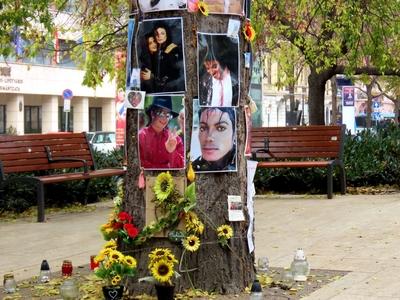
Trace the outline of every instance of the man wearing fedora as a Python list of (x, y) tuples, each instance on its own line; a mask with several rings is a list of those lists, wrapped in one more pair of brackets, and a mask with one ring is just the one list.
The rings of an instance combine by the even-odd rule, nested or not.
[(175, 169), (184, 168), (184, 145), (182, 139), (178, 135), (175, 129), (171, 131), (168, 127), (169, 121), (180, 115), (172, 110), (172, 100), (171, 96), (154, 96), (152, 103), (146, 110), (146, 113), (148, 117), (148, 124), (139, 131), (139, 151), (141, 168), (150, 169)]

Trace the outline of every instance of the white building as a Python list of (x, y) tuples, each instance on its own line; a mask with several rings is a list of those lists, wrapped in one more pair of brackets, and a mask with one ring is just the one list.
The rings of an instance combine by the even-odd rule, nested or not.
[[(87, 131), (115, 131), (115, 107), (116, 85), (105, 78), (103, 85), (94, 89), (82, 86), (84, 71), (77, 68), (67, 52), (57, 55), (48, 50), (41, 50), (36, 57), (27, 59), (11, 57), (6, 59), (0, 58), (0, 134), (11, 132), (19, 134), (32, 133), (41, 133), (66, 131), (66, 115), (64, 107), (63, 91), (67, 89), (72, 91), (71, 109), (68, 115), (68, 131), (78, 132)], [(55, 42), (61, 49), (76, 42), (80, 37), (78, 31), (59, 33)], [(73, 21), (72, 14), (66, 13), (59, 13), (55, 23), (67, 25)]]

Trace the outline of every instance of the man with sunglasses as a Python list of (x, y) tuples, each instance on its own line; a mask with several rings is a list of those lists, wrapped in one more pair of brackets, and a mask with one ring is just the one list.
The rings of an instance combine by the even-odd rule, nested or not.
[(140, 166), (146, 169), (180, 169), (184, 168), (184, 145), (182, 139), (177, 135), (176, 128), (171, 131), (168, 127), (169, 121), (180, 115), (172, 110), (172, 101), (171, 96), (155, 96), (152, 103), (146, 110), (146, 113), (148, 117), (148, 122), (146, 126), (139, 131), (139, 144)]

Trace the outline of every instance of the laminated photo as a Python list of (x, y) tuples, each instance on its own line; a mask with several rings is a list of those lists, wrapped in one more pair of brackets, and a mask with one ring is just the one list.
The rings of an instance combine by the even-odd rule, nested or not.
[(137, 49), (138, 65), (140, 69), (140, 90), (150, 94), (182, 93), (186, 91), (185, 68), (183, 45), (182, 18), (167, 18), (165, 19), (150, 19), (142, 21), (139, 26), (137, 34)]
[(129, 89), (126, 93), (125, 106), (126, 108), (139, 109), (143, 109), (144, 107), (145, 95), (146, 93), (142, 91), (130, 90)]
[(234, 107), (200, 107), (196, 98), (193, 103), (193, 124), (191, 140), (191, 147), (190, 151), (191, 155), (192, 166), (195, 173), (228, 172), (233, 172), (237, 171), (237, 148), (236, 143), (237, 139), (236, 120), (236, 111)]
[(148, 12), (162, 11), (169, 10), (175, 10), (186, 9), (186, 0), (138, 0), (139, 8), (140, 6), (141, 11), (145, 13)]
[(218, 34), (202, 33), (198, 32), (197, 36), (198, 62), (198, 88), (199, 102), (200, 106), (209, 106), (213, 107), (220, 106), (228, 107), (233, 106), (237, 107), (240, 98), (239, 57), (239, 38), (229, 36), (225, 34)]
[[(242, 15), (244, 14), (243, 5), (244, 0), (203, 0), (203, 2), (207, 5), (210, 14), (225, 14)], [(198, 0), (188, 0), (188, 11), (191, 12), (196, 12), (198, 8), (197, 7)]]
[(144, 103), (144, 114), (139, 114), (138, 123), (139, 130), (138, 135), (138, 139), (140, 166), (145, 169), (152, 170), (185, 169), (185, 132), (184, 128), (185, 112), (182, 100), (184, 95), (172, 95), (166, 94), (164, 95), (146, 95)]

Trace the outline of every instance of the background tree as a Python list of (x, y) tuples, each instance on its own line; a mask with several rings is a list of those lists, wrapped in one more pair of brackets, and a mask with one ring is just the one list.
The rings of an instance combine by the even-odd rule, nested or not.
[(386, 1), (384, 6), (379, 0), (363, 1), (333, 1), (303, 0), (295, 1), (253, 0), (252, 5), (252, 13), (258, 34), (257, 47), (264, 48), (273, 43), (288, 41), (296, 47), (307, 63), (310, 69), (308, 80), (309, 88), (309, 111), (311, 124), (324, 124), (324, 95), (326, 82), (336, 74), (400, 75), (399, 68), (400, 21), (398, 17), (400, 12), (400, 3), (395, 0)]

